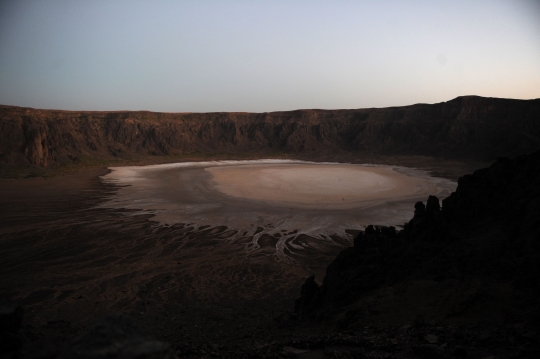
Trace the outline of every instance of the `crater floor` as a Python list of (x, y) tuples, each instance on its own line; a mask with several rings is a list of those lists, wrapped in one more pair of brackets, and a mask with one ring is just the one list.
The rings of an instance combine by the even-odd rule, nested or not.
[(321, 238), (337, 234), (343, 235), (347, 229), (356, 229), (372, 224), (399, 226), (410, 219), (415, 201), (424, 200), (429, 195), (447, 196), (455, 189), (456, 183), (447, 179), (430, 176), (427, 172), (406, 167), (365, 165), (278, 160), (258, 160), (254, 161), (223, 161), (112, 168), (112, 172), (102, 177), (105, 182), (124, 186), (115, 195), (100, 206), (108, 208), (126, 208), (152, 213), (154, 220), (163, 224), (187, 223), (199, 225), (224, 225), (236, 229), (263, 228), (264, 232), (272, 235), (282, 231), (296, 231)]
[(0, 236), (0, 294), (16, 300), (25, 307), (25, 323), (28, 333), (69, 338), (111, 312), (122, 312), (134, 317), (146, 334), (172, 342), (190, 337), (195, 341), (229, 342), (264, 332), (280, 310), (290, 309), (306, 276), (315, 275), (320, 282), (327, 266), (344, 247), (351, 245), (353, 230), (369, 224), (399, 225), (410, 219), (415, 201), (426, 199), (429, 193), (443, 197), (456, 187), (454, 181), (429, 176), (427, 172), (402, 167), (319, 164), (307, 162), (262, 160), (185, 163), (137, 167), (119, 167), (106, 174), (106, 170), (83, 172), (63, 177), (17, 180), (3, 179), (0, 194), (2, 198)]

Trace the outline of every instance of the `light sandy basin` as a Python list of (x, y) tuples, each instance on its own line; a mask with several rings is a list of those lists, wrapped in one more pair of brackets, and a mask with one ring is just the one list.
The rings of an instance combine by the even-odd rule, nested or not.
[(153, 220), (165, 225), (188, 223), (196, 226), (211, 225), (222, 225), (239, 231), (239, 235), (256, 236), (266, 233), (271, 235), (282, 232), (295, 230), (302, 233), (321, 238), (335, 234), (345, 235), (345, 229), (360, 229), (370, 224), (401, 226), (412, 217), (415, 202), (419, 200), (426, 201), (429, 195), (437, 195), (441, 199), (449, 195), (456, 187), (456, 183), (448, 179), (432, 177), (424, 171), (402, 167), (276, 160), (259, 160), (255, 161), (222, 161), (111, 168), (112, 172), (102, 177), (104, 181), (122, 185), (115, 195), (100, 206), (110, 208), (121, 208), (134, 209), (153, 214)]
[(212, 183), (216, 189), (225, 194), (235, 197), (267, 202), (276, 205), (283, 205), (304, 208), (344, 209), (363, 207), (391, 199), (400, 199), (418, 194), (420, 187), (422, 192), (428, 191), (438, 192), (436, 185), (430, 182), (402, 174), (389, 167), (371, 167), (355, 165), (331, 164), (278, 164), (276, 165), (248, 165), (208, 167), (204, 169), (213, 175)]

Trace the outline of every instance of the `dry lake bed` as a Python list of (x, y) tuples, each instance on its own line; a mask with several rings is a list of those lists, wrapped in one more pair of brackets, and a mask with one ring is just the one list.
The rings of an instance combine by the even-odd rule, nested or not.
[(249, 227), (263, 228), (265, 233), (272, 235), (277, 233), (291, 231), (321, 237), (336, 234), (344, 234), (346, 229), (359, 229), (371, 224), (400, 226), (412, 217), (415, 201), (427, 199), (428, 195), (447, 196), (455, 189), (456, 183), (447, 179), (430, 176), (427, 172), (404, 167), (372, 165), (361, 165), (280, 160), (259, 160), (255, 161), (227, 161), (184, 163), (134, 167), (117, 167), (102, 178), (104, 182), (123, 187), (100, 206), (104, 208), (124, 208), (143, 211), (153, 215), (153, 220), (165, 225), (188, 223), (199, 226), (220, 224), (237, 229), (249, 230)]
[(444, 199), (457, 186), (455, 181), (431, 176), (425, 171), (398, 166), (364, 165), (277, 160), (204, 162), (98, 169), (50, 179), (36, 178), (20, 180), (3, 179), (0, 194), (2, 198), (0, 240), (0, 294), (18, 300), (26, 309), (25, 324), (27, 329), (49, 337), (74, 335), (110, 312), (123, 312), (134, 317), (147, 334), (174, 342), (187, 336), (202, 341), (230, 341), (264, 331), (281, 310), (291, 309), (305, 278), (313, 274), (321, 282), (327, 266), (344, 247), (352, 245), (353, 232), (371, 224), (400, 226), (412, 217), (415, 202), (434, 194)]

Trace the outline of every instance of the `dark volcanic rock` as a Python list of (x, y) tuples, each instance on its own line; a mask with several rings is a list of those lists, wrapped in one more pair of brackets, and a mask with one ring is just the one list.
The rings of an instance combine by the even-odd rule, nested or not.
[[(331, 313), (362, 298), (375, 290), (400, 284), (403, 289), (410, 283), (421, 280), (438, 282), (444, 280), (449, 285), (445, 289), (453, 299), (442, 300), (436, 293), (424, 293), (430, 303), (441, 301), (441, 315), (449, 317), (477, 316), (486, 320), (497, 320), (504, 323), (522, 321), (536, 327), (540, 324), (538, 320), (538, 297), (540, 293), (540, 286), (537, 279), (540, 274), (540, 168), (540, 151), (513, 159), (500, 159), (490, 167), (460, 178), (457, 190), (444, 200), (442, 210), (438, 198), (429, 196), (426, 206), (421, 202), (416, 203), (414, 216), (397, 235), (387, 229), (379, 230), (371, 225), (354, 240), (354, 247), (343, 250), (328, 267), (322, 287), (305, 291), (297, 302), (297, 312), (306, 317), (321, 313)], [(417, 355), (437, 355), (427, 347), (419, 347)], [(427, 308), (417, 308), (419, 316)], [(464, 288), (472, 288), (466, 294)], [(424, 300), (419, 297), (412, 300)]]
[(17, 332), (20, 328), (22, 323), (23, 317), (23, 308), (14, 301), (0, 298), (0, 331), (4, 331)]
[(25, 342), (26, 338), (19, 333), (23, 318), (23, 308), (15, 302), (11, 300), (0, 298), (0, 355), (18, 350)]
[(330, 153), (339, 152), (390, 155), (411, 155), (438, 156), (455, 159), (493, 160), (498, 156), (512, 156), (540, 149), (540, 100), (515, 100), (468, 96), (457, 98), (448, 102), (376, 109), (340, 110), (304, 110), (264, 113), (155, 113), (144, 111), (132, 112), (126, 111), (102, 112), (42, 110), (5, 106), (0, 106), (0, 164), (28, 164), (45, 167), (61, 163), (77, 162), (85, 158), (130, 158), (143, 155), (170, 155), (192, 153), (222, 153), (235, 154), (252, 153), (263, 155), (269, 153)]
[(445, 218), (456, 223), (466, 223), (477, 222), (496, 217), (514, 221), (526, 215), (534, 215), (538, 213), (538, 186), (534, 185), (540, 182), (540, 153), (537, 152), (528, 156), (521, 156), (512, 160), (505, 158), (498, 158), (496, 163), (488, 168), (478, 170), (473, 174), (464, 176), (459, 179), (456, 191), (443, 201), (443, 210)]
[(304, 311), (305, 310), (309, 311), (310, 309), (319, 305), (318, 301), (319, 297), (319, 291), (320, 289), (314, 279), (316, 277), (310, 276), (301, 287), (301, 297), (296, 300), (295, 307), (295, 312), (299, 313), (300, 316), (302, 316)]

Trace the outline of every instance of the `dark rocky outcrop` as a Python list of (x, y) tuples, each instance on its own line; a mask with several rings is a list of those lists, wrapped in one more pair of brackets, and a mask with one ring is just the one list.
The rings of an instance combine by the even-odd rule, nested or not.
[(23, 335), (19, 333), (23, 318), (23, 308), (14, 301), (0, 298), (0, 357), (4, 354), (18, 350), (21, 346), (25, 343), (26, 339)]
[(465, 96), (446, 102), (434, 104), (418, 104), (412, 106), (350, 110), (304, 110), (264, 113), (155, 113), (144, 111), (131, 112), (127, 111), (103, 112), (41, 110), (6, 106), (0, 106), (0, 164), (20, 165), (24, 164), (45, 167), (91, 159), (128, 159), (138, 156), (171, 156), (196, 153), (209, 154), (217, 153), (271, 155), (280, 154), (327, 154), (335, 153), (438, 156), (453, 159), (493, 160), (498, 156), (512, 156), (540, 149), (540, 100), (516, 100)]
[[(354, 247), (343, 250), (328, 267), (322, 286), (318, 286), (312, 277), (308, 279), (296, 304), (296, 311), (305, 318), (336, 313), (342, 308), (385, 288), (400, 288), (405, 291), (419, 281), (444, 282), (445, 293), (424, 293), (422, 297), (430, 303), (440, 303), (441, 318), (474, 317), (486, 321), (495, 320), (500, 323), (525, 322), (535, 327), (540, 325), (538, 299), (540, 288), (537, 280), (540, 274), (540, 176), (540, 152), (512, 159), (502, 158), (491, 166), (460, 178), (457, 190), (444, 200), (442, 210), (438, 198), (429, 196), (426, 206), (421, 202), (416, 203), (414, 216), (397, 235), (393, 229), (370, 226), (354, 240)], [(464, 288), (471, 288), (472, 294), (444, 294), (464, 292)], [(424, 308), (417, 308), (418, 314), (423, 315)], [(493, 308), (497, 307), (500, 313), (495, 316)], [(453, 300), (439, 298), (446, 295)]]

